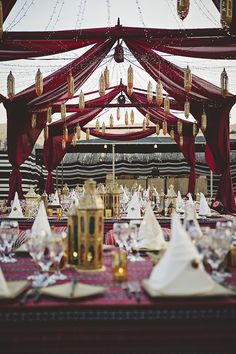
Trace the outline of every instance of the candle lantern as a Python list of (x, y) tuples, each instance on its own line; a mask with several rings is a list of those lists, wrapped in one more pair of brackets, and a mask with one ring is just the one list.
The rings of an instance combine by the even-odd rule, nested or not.
[(67, 197), (69, 196), (70, 191), (68, 185), (65, 183), (62, 189), (62, 194)]
[(34, 213), (35, 215), (35, 210), (39, 209), (38, 208), (40, 197), (41, 196), (36, 193), (35, 192), (33, 186), (30, 186), (30, 188), (28, 192), (26, 193), (25, 198), (26, 202), (25, 211), (25, 216), (28, 217), (33, 217)]
[(77, 265), (78, 263), (78, 215), (76, 206), (74, 202), (68, 214), (67, 224), (68, 230), (68, 239), (67, 248), (68, 264), (71, 265)]
[(103, 270), (103, 249), (102, 249), (104, 234), (104, 205), (102, 200), (96, 192), (96, 181), (90, 179), (85, 182), (85, 188), (84, 195), (80, 197), (78, 208), (77, 207), (78, 213), (78, 269), (85, 270)]
[(105, 186), (101, 183), (99, 183), (97, 187), (97, 192), (98, 194), (101, 198), (104, 204), (105, 207), (106, 201), (106, 190)]
[[(113, 178), (112, 174), (107, 174), (106, 179), (106, 184), (105, 207), (105, 211), (111, 210), (110, 211), (111, 217), (119, 217), (120, 213), (120, 189), (117, 182), (113, 182)], [(106, 214), (107, 215), (108, 215), (107, 211)]]
[(171, 184), (169, 187), (167, 195), (167, 200), (168, 216), (169, 216), (175, 211), (176, 207), (176, 201), (177, 195), (174, 190), (174, 186)]

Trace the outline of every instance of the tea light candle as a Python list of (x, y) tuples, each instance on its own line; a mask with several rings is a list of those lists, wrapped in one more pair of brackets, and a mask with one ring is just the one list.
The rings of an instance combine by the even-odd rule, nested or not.
[(106, 209), (105, 212), (105, 216), (106, 218), (110, 218), (112, 216), (112, 212), (111, 209)]
[(127, 253), (124, 251), (118, 250), (112, 253), (112, 270), (113, 280), (119, 282), (126, 281), (128, 277), (127, 264)]

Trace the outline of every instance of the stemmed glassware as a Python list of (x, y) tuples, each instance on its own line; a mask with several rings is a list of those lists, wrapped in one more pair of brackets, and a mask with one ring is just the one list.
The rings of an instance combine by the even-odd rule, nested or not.
[(48, 242), (48, 247), (52, 261), (52, 262), (55, 267), (55, 272), (50, 278), (55, 281), (59, 280), (63, 280), (67, 278), (67, 276), (61, 273), (60, 268), (60, 263), (64, 254), (66, 247), (66, 242), (67, 236), (65, 232), (56, 233), (54, 232), (50, 238)]
[(134, 262), (143, 262), (144, 260), (141, 256), (139, 252), (139, 229), (141, 221), (139, 220), (131, 220), (129, 225), (130, 227), (130, 237), (132, 241), (132, 247), (135, 252), (135, 254), (131, 261)]
[(12, 252), (13, 245), (19, 233), (19, 225), (17, 221), (2, 221), (0, 227), (0, 243), (1, 259), (0, 257), (1, 262), (6, 263), (14, 263), (17, 261), (13, 256), (11, 252)]

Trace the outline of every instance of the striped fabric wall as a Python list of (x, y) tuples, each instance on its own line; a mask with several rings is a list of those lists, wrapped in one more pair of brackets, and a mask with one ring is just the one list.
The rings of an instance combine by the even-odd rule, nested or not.
[[(84, 159), (69, 158), (64, 161), (63, 165), (60, 165), (57, 170), (53, 172), (53, 175), (55, 186), (57, 181), (59, 189), (63, 183), (67, 183), (71, 188), (83, 183), (87, 179), (92, 177), (94, 179), (98, 182), (104, 182), (106, 174), (112, 172), (112, 164), (110, 158), (106, 161), (98, 161), (94, 164), (87, 157), (86, 164)], [(159, 166), (158, 167), (161, 176), (174, 176), (189, 175), (189, 167), (185, 161), (176, 159), (176, 160), (169, 159), (170, 154), (166, 154), (166, 159), (162, 158), (161, 160), (135, 161), (120, 160), (116, 161), (116, 176), (135, 175), (142, 177), (151, 176), (153, 167)], [(33, 185), (37, 192), (41, 171), (41, 167), (36, 164), (36, 159), (33, 153), (26, 162), (21, 166), (20, 170), (22, 174), (22, 183), (24, 195), (29, 189), (30, 185)], [(9, 185), (8, 184), (11, 168), (6, 151), (0, 151), (0, 199), (6, 199), (7, 197)], [(197, 175), (203, 175), (207, 176), (208, 184), (208, 194), (210, 194), (210, 171), (204, 162), (197, 162), (196, 167)], [(236, 158), (232, 159), (231, 167), (234, 189), (236, 192)], [(213, 182), (213, 190), (215, 194), (220, 177), (214, 174)], [(45, 179), (48, 174), (43, 167), (42, 172)]]

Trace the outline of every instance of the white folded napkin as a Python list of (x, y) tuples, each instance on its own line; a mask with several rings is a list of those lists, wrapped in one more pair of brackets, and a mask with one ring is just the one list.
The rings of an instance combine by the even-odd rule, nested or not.
[(6, 297), (10, 295), (10, 293), (9, 289), (7, 285), (7, 283), (1, 268), (0, 269), (0, 296), (4, 296)]
[(49, 224), (47, 215), (44, 203), (42, 200), (39, 205), (38, 213), (37, 214), (31, 229), (33, 237), (44, 231), (46, 232), (48, 236), (51, 236), (51, 229)]
[(146, 206), (146, 208), (144, 216), (140, 226), (138, 239), (139, 237), (139, 248), (143, 249), (156, 250), (160, 250), (163, 248), (165, 248), (166, 244), (162, 230), (155, 216), (151, 207), (150, 202), (148, 202)]
[(205, 197), (203, 193), (200, 193), (200, 200), (199, 211), (199, 215), (204, 216), (210, 216), (211, 214), (211, 212), (210, 207), (209, 207)]
[(9, 215), (10, 218), (22, 218), (24, 217), (20, 203), (19, 199), (18, 194), (16, 191), (15, 194), (12, 206), (11, 211)]
[(136, 219), (141, 218), (140, 205), (140, 203), (137, 192), (135, 192), (132, 197), (128, 205), (127, 211), (127, 215), (126, 217), (130, 219)]
[(189, 202), (194, 205), (194, 201), (193, 201), (191, 193), (189, 193), (187, 194), (188, 200)]
[(53, 198), (52, 205), (60, 205), (59, 197), (58, 194), (57, 189), (56, 191)]
[(18, 295), (28, 286), (28, 282), (26, 281), (13, 281), (7, 282), (2, 271), (1, 266), (0, 269), (0, 299), (14, 298)]
[(75, 203), (76, 207), (78, 205), (79, 201), (76, 193), (74, 189), (73, 188), (70, 194), (70, 197), (71, 201)]
[(170, 295), (180, 296), (188, 295), (203, 294), (211, 291), (214, 286), (214, 282), (206, 272), (201, 262), (199, 253), (184, 229), (183, 228), (178, 216), (175, 212), (172, 217), (172, 222), (171, 226), (172, 232), (172, 238), (166, 251), (163, 257), (157, 265), (153, 268), (148, 282), (148, 286), (163, 295)]
[(128, 197), (126, 192), (124, 189), (123, 192), (122, 199), (123, 203), (126, 203), (124, 204), (128, 203), (129, 199), (129, 197)]
[(202, 234), (202, 232), (200, 226), (198, 222), (197, 217), (195, 205), (191, 203), (192, 202), (188, 200), (185, 205), (183, 226), (186, 231), (190, 231), (191, 234), (191, 232), (190, 228), (194, 227), (194, 229), (195, 227), (200, 235)]
[(184, 200), (182, 199), (180, 191), (178, 191), (176, 201), (176, 211), (179, 212), (184, 212)]

